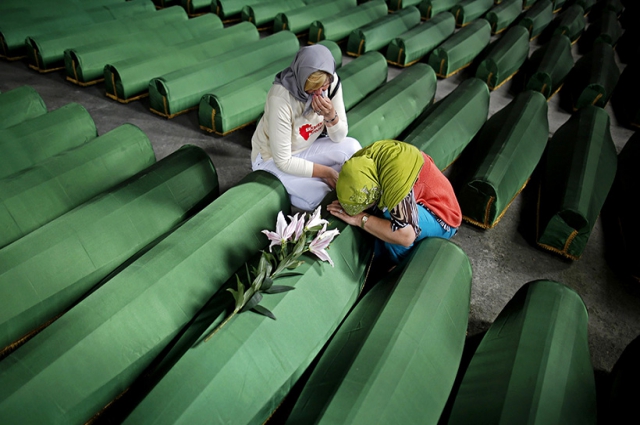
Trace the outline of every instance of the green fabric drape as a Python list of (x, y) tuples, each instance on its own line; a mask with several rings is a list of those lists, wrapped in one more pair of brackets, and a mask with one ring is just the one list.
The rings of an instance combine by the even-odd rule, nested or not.
[(561, 34), (565, 35), (570, 39), (572, 43), (575, 43), (582, 34), (586, 25), (586, 19), (584, 16), (584, 9), (577, 4), (574, 4), (562, 12), (559, 16), (554, 19), (554, 21), (558, 21), (554, 30), (554, 34)]
[(0, 94), (0, 130), (4, 129), (28, 120), (38, 117), (47, 113), (47, 108), (43, 100), (38, 92), (30, 86), (24, 85)]
[(557, 130), (548, 144), (539, 194), (537, 221), (537, 245), (568, 258), (575, 260), (580, 258), (614, 180), (617, 164), (617, 152), (610, 133), (610, 121), (608, 113), (601, 108), (588, 105), (577, 112), (561, 127)]
[(524, 9), (528, 9), (535, 5), (538, 1), (539, 0), (524, 0), (523, 3), (523, 7)]
[(469, 260), (464, 252), (449, 240), (428, 237), (415, 247), (410, 259), (401, 272), (390, 274), (362, 298), (340, 327), (315, 366), (296, 403), (287, 423), (344, 424), (402, 423), (407, 424), (437, 424), (454, 382), (462, 354), (467, 326), (472, 272)]
[(354, 30), (349, 34), (346, 51), (348, 55), (355, 56), (359, 56), (367, 52), (383, 49), (396, 37), (417, 26), (421, 20), (419, 10), (413, 6), (409, 6), (395, 13), (384, 16), (368, 24)]
[[(213, 416), (218, 423), (263, 424), (278, 407), (295, 383), (329, 339), (356, 301), (363, 284), (372, 249), (367, 236), (357, 228), (336, 222), (341, 232), (331, 244), (330, 251), (335, 266), (305, 257), (305, 264), (296, 269), (301, 275), (279, 279), (274, 283), (294, 286), (295, 290), (281, 294), (265, 295), (261, 303), (278, 317), (275, 321), (250, 311), (231, 318), (210, 340), (192, 345), (125, 420), (124, 424), (171, 423), (207, 423)], [(199, 328), (203, 339), (224, 319), (204, 310), (212, 317)], [(226, 291), (214, 296), (213, 303), (229, 306), (234, 301)], [(232, 287), (236, 287), (235, 278), (228, 283)], [(242, 268), (237, 274), (244, 276), (246, 272)], [(208, 323), (213, 323), (210, 328), (204, 332)]]
[(210, 59), (188, 67), (184, 67), (172, 72), (153, 79), (149, 82), (150, 107), (152, 111), (169, 118), (197, 107), (203, 95), (237, 78), (245, 76), (262, 68), (266, 65), (277, 59), (294, 57), (299, 48), (299, 42), (294, 33), (283, 31), (263, 38), (259, 40), (215, 56)]
[(526, 84), (526, 89), (539, 91), (548, 99), (556, 93), (562, 86), (566, 78), (573, 67), (573, 57), (571, 51), (571, 41), (564, 35), (560, 34), (556, 34), (544, 45), (532, 53), (530, 60), (530, 75)]
[(3, 230), (0, 234), (0, 249), (45, 224), (154, 163), (155, 157), (152, 146), (147, 137), (140, 129), (130, 124), (125, 124), (84, 144), (61, 153), (15, 175), (0, 179), (0, 226)]
[(500, 33), (507, 29), (518, 17), (522, 13), (523, 5), (523, 0), (504, 0), (499, 4), (491, 8), (486, 14), (485, 18), (491, 25), (493, 35)]
[(367, 2), (346, 10), (322, 19), (313, 21), (309, 27), (308, 40), (310, 44), (318, 42), (325, 39), (337, 42), (348, 37), (351, 32), (356, 29), (364, 26), (386, 15), (388, 11), (386, 4), (384, 0), (372, 0)]
[(164, 26), (171, 23), (188, 20), (185, 12), (181, 8), (175, 7), (158, 11), (154, 9), (137, 14), (133, 16), (77, 28), (61, 29), (55, 31), (27, 37), (25, 41), (30, 66), (42, 72), (45, 71), (58, 69), (64, 66), (64, 51), (71, 48), (84, 46), (91, 43), (125, 35), (129, 35), (130, 39), (141, 30), (151, 30), (157, 32), (162, 32)]
[(107, 96), (121, 102), (126, 102), (137, 99), (147, 94), (149, 87), (149, 83), (152, 78), (172, 72), (194, 64), (204, 62), (212, 57), (232, 50), (258, 40), (259, 34), (255, 26), (246, 22), (234, 25), (227, 28), (217, 30), (214, 34), (209, 34), (171, 46), (165, 50), (129, 58), (108, 64), (104, 67), (104, 73)]
[(525, 27), (529, 32), (530, 36), (530, 40), (537, 38), (542, 32), (552, 21), (554, 16), (553, 13), (553, 5), (551, 0), (539, 0), (525, 13), (521, 17), (516, 23)]
[(489, 43), (491, 38), (491, 27), (488, 21), (484, 19), (478, 19), (454, 34), (431, 52), (428, 59), (428, 64), (432, 66), (438, 76), (442, 78), (447, 78), (469, 65), (481, 52)]
[(4, 178), (34, 165), (61, 152), (80, 145), (97, 136), (97, 131), (94, 121), (85, 108), (76, 103), (71, 103), (57, 109), (8, 128), (0, 130), (0, 178)]
[(561, 10), (564, 5), (566, 1), (567, 0), (552, 0), (553, 2), (554, 13), (555, 13)]
[(322, 20), (336, 14), (338, 12), (344, 12), (357, 6), (357, 0), (319, 0), (300, 8), (277, 14), (274, 19), (273, 30), (274, 32), (286, 30), (299, 34), (308, 31), (312, 23), (317, 20)]
[(494, 4), (494, 0), (462, 0), (451, 8), (451, 12), (455, 17), (457, 26), (463, 27), (469, 24), (473, 21), (479, 18), (492, 8)]
[(402, 139), (406, 142), (412, 144), (431, 157), (440, 170), (446, 169), (454, 162), (485, 123), (488, 117), (490, 96), (487, 84), (476, 78), (468, 78), (449, 94), (426, 111), (424, 115), (417, 119), (410, 133)]
[[(292, 55), (266, 65), (251, 74), (238, 78), (203, 95), (198, 106), (198, 113), (199, 125), (201, 129), (221, 135), (225, 135), (257, 120), (264, 110), (264, 105), (269, 91), (273, 83), (275, 74), (289, 66), (295, 55)], [(319, 43), (329, 48), (336, 62), (337, 67), (341, 66), (342, 54), (338, 45), (334, 42), (326, 40)]]
[(387, 47), (386, 54), (387, 61), (393, 65), (402, 66), (409, 66), (417, 62), (432, 51), (436, 47), (454, 33), (455, 29), (455, 19), (451, 13), (445, 11), (435, 16), (425, 23), (405, 32), (394, 39), (390, 43)]
[(616, 362), (610, 376), (610, 392), (607, 398), (607, 417), (608, 423), (623, 423), (636, 415), (637, 409), (637, 401), (640, 396), (637, 383), (640, 378), (640, 365), (637, 360), (640, 355), (640, 335), (628, 344)]
[(574, 4), (581, 6), (585, 12), (585, 14), (589, 12), (593, 6), (597, 3), (597, 0), (574, 0)]
[(428, 20), (433, 18), (442, 12), (451, 11), (451, 9), (462, 0), (422, 0), (417, 6), (421, 13), (422, 20)]
[(527, 58), (529, 53), (529, 33), (524, 27), (515, 25), (501, 37), (489, 46), (487, 55), (483, 59), (478, 66), (475, 76), (480, 79), (486, 82), (490, 90), (497, 89), (517, 73)]
[(187, 12), (189, 16), (198, 16), (210, 12), (211, 4), (211, 0), (181, 0), (181, 4), (183, 9)]
[(587, 336), (588, 316), (585, 304), (573, 289), (554, 281), (540, 280), (527, 283), (513, 296), (486, 333), (472, 358), (455, 399), (448, 425), (473, 423), (478, 425), (504, 423), (523, 424), (527, 423), (596, 425), (596, 389)]
[(262, 2), (262, 0), (211, 0), (210, 6), (211, 12), (217, 15), (226, 22), (235, 21), (240, 19), (240, 14), (244, 6), (258, 4)]
[(543, 154), (548, 138), (549, 129), (546, 98), (538, 92), (526, 91), (519, 94), (506, 106), (490, 117), (465, 152), (466, 161), (462, 176), (459, 180), (456, 191), (465, 221), (485, 229), (494, 227), (508, 208), (513, 200), (525, 186)]
[[(274, 176), (262, 172), (252, 173), (154, 246), (31, 340), (0, 362), (0, 417), (23, 424), (60, 423), (84, 423), (129, 387), (206, 303), (253, 254), (266, 247), (266, 238), (259, 232), (274, 225), (278, 210), (289, 210), (289, 197), (280, 182)], [(26, 412), (23, 406), (33, 406)]]
[[(204, 37), (215, 37), (215, 31), (223, 27), (222, 21), (216, 15), (208, 14), (191, 19), (187, 19), (185, 14), (185, 20), (165, 25), (160, 33), (150, 30), (139, 32), (132, 36), (127, 34), (118, 37), (68, 49), (64, 53), (65, 66), (68, 80), (81, 85), (87, 85), (104, 80), (104, 68), (108, 64), (135, 57), (148, 57), (152, 54), (162, 55), (164, 49), (177, 44)], [(130, 42), (133, 36), (137, 42)], [(184, 11), (181, 7), (173, 6)]]
[(347, 115), (349, 126), (349, 136), (354, 137), (364, 147), (383, 139), (394, 139), (431, 104), (435, 95), (437, 81), (433, 69), (425, 64), (416, 64), (401, 73), (395, 78), (384, 84), (348, 111)]
[(413, 6), (417, 7), (423, 0), (386, 0), (387, 5), (390, 12), (395, 12), (407, 7)]
[(622, 34), (622, 27), (615, 12), (611, 11), (603, 11), (600, 15), (587, 29), (584, 34), (585, 40), (591, 45), (602, 42), (610, 44), (612, 46), (616, 46), (618, 40)]
[(292, 10), (298, 10), (306, 5), (303, 0), (272, 0), (272, 1), (251, 5), (244, 6), (241, 13), (241, 19), (244, 21), (248, 21), (260, 28), (266, 28), (270, 23), (272, 27), (276, 14), (285, 13)]
[[(107, 190), (95, 198), (0, 250), (0, 292), (4, 298), (13, 300), (0, 313), (0, 347), (3, 348), (33, 331), (65, 311), (110, 274), (116, 274), (121, 265), (149, 244), (174, 228), (189, 216), (212, 200), (218, 194), (218, 178), (209, 158), (201, 148), (184, 147), (119, 185)], [(4, 401), (11, 391), (0, 396)]]
[(372, 51), (361, 56), (350, 62), (336, 71), (341, 80), (344, 104), (347, 111), (351, 109), (371, 93), (387, 81), (388, 73), (388, 68), (384, 57), (380, 52)]

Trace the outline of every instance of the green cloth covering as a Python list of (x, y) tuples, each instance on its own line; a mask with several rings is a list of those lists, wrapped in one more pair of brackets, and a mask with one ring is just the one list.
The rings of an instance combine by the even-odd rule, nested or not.
[(532, 6), (527, 12), (521, 15), (521, 19), (517, 20), (517, 24), (525, 27), (529, 32), (531, 41), (532, 40), (539, 36), (546, 27), (550, 24), (553, 19), (553, 5), (551, 0), (540, 0)]
[(491, 8), (486, 14), (485, 18), (491, 25), (493, 35), (500, 33), (507, 29), (518, 17), (522, 13), (523, 5), (523, 0), (504, 0), (499, 4)]
[(28, 85), (23, 85), (0, 94), (0, 130), (40, 116), (47, 113), (47, 109), (43, 100), (37, 91)]
[(388, 68), (383, 55), (376, 51), (371, 51), (353, 60), (341, 68), (336, 71), (341, 80), (344, 104), (347, 111), (351, 109), (363, 99), (387, 81), (388, 73)]
[(180, 5), (180, 0), (153, 0), (153, 1), (157, 8), (171, 7), (172, 6), (176, 5)]
[(428, 64), (432, 66), (438, 77), (447, 78), (463, 69), (473, 61), (489, 43), (491, 38), (491, 27), (488, 21), (484, 19), (478, 19), (451, 36), (439, 46), (432, 51), (428, 58)]
[(407, 7), (413, 6), (417, 7), (423, 0), (386, 0), (388, 8), (390, 12), (395, 12)]
[(258, 40), (259, 34), (255, 26), (249, 23), (241, 23), (228, 28), (220, 29), (211, 34), (207, 34), (192, 40), (170, 46), (162, 50), (117, 61), (106, 65), (104, 71), (107, 96), (121, 102), (128, 102), (147, 95), (150, 81), (154, 78), (192, 65), (206, 61), (215, 56)]
[(52, 31), (56, 31), (62, 28), (77, 28), (88, 25), (125, 18), (131, 16), (141, 13), (154, 11), (155, 8), (150, 0), (136, 0), (100, 6), (98, 5), (91, 9), (82, 9), (75, 13), (46, 20), (32, 24), (26, 24), (3, 29), (0, 34), (0, 41), (2, 44), (2, 50), (6, 57), (19, 57), (26, 54), (25, 43), (25, 39), (30, 36), (34, 36)]
[(450, 9), (452, 13), (455, 16), (457, 25), (462, 27), (467, 25), (473, 21), (479, 18), (492, 8), (494, 4), (493, 0), (462, 0)]
[(196, 16), (210, 12), (211, 0), (181, 0), (181, 4), (183, 8), (187, 12), (189, 16)]
[(50, 112), (15, 125), (6, 129), (0, 129), (0, 179), (28, 168), (46, 159), (66, 150), (80, 145), (97, 136), (97, 131), (94, 121), (85, 108), (76, 103), (71, 103)]
[(637, 401), (640, 395), (637, 383), (640, 379), (640, 363), (637, 361), (640, 356), (640, 335), (628, 344), (616, 362), (610, 375), (610, 391), (607, 400), (608, 423), (624, 423), (637, 415)]
[(571, 50), (571, 41), (564, 35), (560, 34), (556, 34), (544, 45), (532, 53), (530, 60), (530, 76), (526, 84), (526, 89), (539, 91), (548, 99), (556, 93), (561, 87), (574, 65)]
[(573, 3), (574, 4), (581, 6), (585, 12), (585, 14), (589, 12), (593, 6), (597, 3), (597, 0), (574, 0)]
[[(213, 296), (253, 254), (266, 247), (266, 238), (259, 233), (275, 224), (277, 211), (289, 209), (288, 195), (276, 177), (263, 173), (252, 173), (150, 249), (32, 339), (0, 362), (0, 416), (10, 423), (32, 424), (53, 423), (85, 423), (132, 384)], [(316, 285), (320, 291), (324, 286)]]
[[(363, 284), (373, 249), (365, 233), (356, 228), (337, 221), (337, 227), (342, 231), (330, 245), (330, 254), (335, 263), (335, 267), (311, 257), (304, 258), (305, 264), (296, 269), (300, 275), (277, 279), (274, 284), (292, 285), (296, 289), (282, 294), (265, 295), (261, 303), (278, 317), (276, 321), (252, 312), (243, 313), (234, 317), (206, 342), (201, 341), (224, 319), (205, 309), (199, 330), (202, 339), (191, 346), (150, 392), (125, 420), (124, 424), (174, 423), (179, 424), (208, 423), (213, 417), (217, 423), (263, 424), (278, 407), (298, 379), (321, 350), (356, 301)], [(225, 291), (214, 296), (212, 302), (229, 306), (234, 299)], [(240, 276), (246, 276), (244, 268), (237, 271)], [(236, 288), (235, 277), (228, 284)]]
[[(124, 182), (104, 192), (95, 198), (0, 250), (0, 294), (11, 301), (0, 312), (0, 350), (65, 312), (98, 284), (116, 274), (138, 252), (177, 226), (196, 211), (210, 202), (218, 194), (218, 178), (209, 158), (201, 148), (185, 146)], [(14, 391), (10, 391), (0, 396), (3, 401)], [(102, 311), (102, 307), (97, 307), (95, 312)], [(14, 385), (19, 385), (20, 381), (12, 381)], [(7, 358), (1, 364), (6, 365)]]
[(462, 0), (422, 0), (418, 5), (418, 9), (420, 10), (422, 19), (428, 20), (433, 18), (442, 12), (449, 11)]
[(640, 80), (638, 77), (640, 74), (640, 62), (637, 56), (634, 62), (627, 64), (620, 77), (613, 94), (612, 103), (618, 122), (634, 127), (640, 128)]
[(351, 32), (356, 29), (364, 26), (386, 15), (388, 11), (384, 0), (371, 0), (354, 7), (337, 13), (328, 17), (312, 22), (309, 28), (308, 39), (308, 43), (313, 44), (325, 39), (337, 42), (348, 37)]
[(274, 18), (273, 31), (275, 32), (284, 30), (288, 30), (297, 34), (308, 31), (312, 23), (317, 20), (322, 20), (336, 14), (338, 12), (344, 12), (357, 6), (357, 0), (319, 0), (303, 7), (285, 12), (278, 13)]
[[(203, 95), (198, 106), (198, 116), (200, 128), (206, 131), (215, 133), (223, 136), (257, 120), (264, 110), (267, 94), (273, 84), (275, 74), (289, 66), (295, 55), (291, 55), (268, 64), (256, 71), (243, 77), (238, 78), (222, 86), (216, 88), (210, 93)], [(329, 47), (337, 66), (341, 66), (342, 54), (336, 43), (328, 40), (318, 43)]]
[(463, 378), (455, 399), (448, 425), (473, 424), (479, 425), (500, 424), (596, 425), (596, 390), (594, 373), (591, 363), (588, 340), (588, 314), (584, 302), (574, 290), (557, 282), (546, 280), (538, 280), (526, 284), (515, 294), (490, 327), (475, 352)]
[(496, 89), (511, 78), (521, 67), (527, 59), (529, 52), (529, 33), (524, 27), (516, 25), (509, 29), (505, 34), (490, 45), (488, 53), (480, 63), (477, 68), (475, 76), (480, 79), (486, 82), (490, 90)]
[(487, 85), (479, 79), (471, 77), (465, 80), (449, 94), (430, 108), (414, 122), (415, 127), (411, 131), (403, 140), (408, 143), (413, 144), (432, 158), (437, 167), (441, 170), (448, 168), (458, 157), (485, 123), (488, 117), (490, 97)]
[(465, 151), (465, 162), (456, 192), (462, 211), (464, 220), (474, 225), (487, 229), (496, 225), (513, 200), (525, 186), (543, 154), (547, 142), (549, 130), (546, 98), (537, 91), (526, 91), (519, 94), (506, 106), (490, 117), (476, 137)]
[(553, 3), (554, 13), (560, 11), (560, 10), (564, 5), (566, 1), (567, 0), (553, 0)]
[(600, 107), (587, 106), (572, 115), (570, 119), (557, 130), (548, 144), (539, 194), (537, 221), (537, 245), (575, 261), (580, 258), (614, 180), (617, 164), (617, 152), (610, 133), (610, 121), (608, 113)]
[(535, 5), (536, 4), (538, 0), (523, 0), (523, 7), (524, 9), (528, 9)]
[(435, 74), (432, 68), (425, 64), (419, 63), (407, 69), (391, 80), (381, 86), (347, 112), (349, 127), (348, 135), (358, 140), (363, 147), (367, 146), (378, 140), (387, 139), (394, 139), (433, 102), (437, 83)]
[(593, 47), (592, 51), (582, 57), (576, 62), (567, 79), (562, 92), (566, 91), (568, 97), (574, 110), (577, 110), (585, 106), (592, 105), (598, 106), (604, 108), (608, 102), (620, 77), (620, 72), (615, 60), (615, 54), (612, 46), (606, 43), (596, 43)]
[(428, 237), (415, 247), (409, 261), (401, 272), (388, 275), (364, 296), (340, 327), (315, 366), (295, 405), (287, 423), (303, 424), (437, 424), (455, 380), (462, 355), (467, 327), (472, 271), (468, 257), (458, 246), (447, 240)]
[(387, 61), (393, 65), (402, 66), (409, 66), (419, 61), (441, 43), (454, 33), (455, 29), (455, 19), (451, 13), (445, 11), (435, 16), (424, 24), (415, 27), (393, 39), (387, 47), (386, 54)]
[(603, 42), (611, 45), (616, 46), (618, 40), (622, 34), (622, 27), (615, 12), (611, 11), (604, 11), (597, 20), (590, 25), (585, 32), (585, 39), (591, 44)]
[(40, 71), (45, 71), (58, 69), (64, 66), (64, 50), (82, 46), (98, 41), (102, 41), (127, 35), (131, 38), (138, 32), (145, 29), (157, 32), (162, 32), (165, 25), (175, 22), (187, 20), (187, 16), (181, 8), (175, 7), (158, 11), (152, 10), (137, 14), (133, 16), (77, 28), (63, 29), (27, 37), (25, 42), (31, 67)]
[(249, 5), (258, 4), (262, 2), (262, 0), (211, 0), (210, 7), (212, 12), (219, 16), (223, 21), (238, 20), (240, 19), (240, 14), (243, 7)]
[(354, 30), (349, 35), (347, 45), (347, 54), (353, 56), (359, 56), (370, 51), (380, 50), (384, 48), (396, 37), (417, 26), (421, 20), (419, 10), (413, 6), (410, 6), (392, 14), (388, 14), (368, 24)]
[[(132, 35), (128, 34), (78, 47), (65, 50), (64, 55), (65, 66), (68, 80), (81, 85), (87, 85), (104, 80), (104, 67), (108, 64), (136, 57), (149, 57), (154, 52), (161, 55), (163, 50), (169, 46), (187, 42), (199, 38), (215, 36), (215, 31), (223, 27), (222, 20), (211, 13), (194, 18), (182, 20), (164, 25), (161, 32), (150, 30), (142, 31)], [(181, 7), (174, 5), (171, 9), (175, 8), (185, 13)], [(136, 40), (135, 44), (131, 42), (132, 37)]]
[(125, 124), (105, 134), (77, 147), (65, 151), (17, 174), (0, 179), (0, 249), (38, 228), (154, 163), (155, 159), (154, 151), (146, 135), (138, 128), (130, 124)]
[(596, 12), (599, 14), (605, 11), (613, 11), (616, 15), (620, 15), (625, 9), (625, 5), (619, 0), (604, 0), (595, 4), (592, 12)]
[(575, 43), (582, 34), (586, 25), (586, 19), (584, 16), (584, 10), (579, 5), (574, 4), (562, 12), (554, 21), (558, 21), (553, 34), (564, 34), (570, 39), (572, 43)]
[(166, 117), (171, 118), (178, 114), (197, 108), (202, 96), (233, 80), (259, 70), (273, 61), (279, 59), (290, 58), (296, 54), (299, 48), (299, 42), (294, 33), (284, 31), (260, 39), (256, 41), (215, 56), (210, 59), (188, 67), (184, 67), (151, 80), (149, 84), (150, 106), (152, 111)]
[(272, 0), (270, 1), (246, 6), (242, 9), (241, 16), (241, 20), (251, 22), (259, 28), (266, 28), (266, 24), (273, 24), (274, 19), (277, 14), (293, 10), (298, 10), (306, 5), (303, 0)]

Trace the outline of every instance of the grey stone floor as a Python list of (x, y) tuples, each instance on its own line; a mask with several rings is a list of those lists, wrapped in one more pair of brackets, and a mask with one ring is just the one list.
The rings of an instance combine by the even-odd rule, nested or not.
[[(527, 187), (514, 201), (498, 225), (491, 230), (483, 230), (464, 224), (454, 240), (469, 256), (473, 269), (469, 335), (473, 336), (485, 331), (516, 291), (527, 282), (538, 279), (549, 279), (563, 283), (575, 289), (582, 297), (589, 311), (589, 341), (594, 368), (605, 374), (611, 369), (626, 345), (640, 333), (640, 298), (629, 294), (605, 260), (605, 241), (600, 220), (596, 224), (581, 260), (572, 262), (533, 246), (523, 235), (528, 231), (526, 220), (521, 219), (530, 209), (527, 200), (532, 188)], [(71, 102), (77, 102), (88, 110), (95, 121), (100, 135), (124, 123), (132, 123), (141, 128), (150, 138), (158, 160), (185, 144), (198, 145), (209, 154), (217, 170), (222, 191), (231, 187), (250, 171), (250, 138), (254, 128), (252, 125), (223, 137), (211, 136), (198, 128), (197, 112), (193, 111), (169, 120), (150, 113), (148, 100), (144, 99), (124, 105), (105, 97), (103, 84), (83, 88), (66, 81), (63, 71), (41, 74), (28, 68), (24, 61), (8, 62), (0, 59), (0, 91), (6, 91), (25, 84), (32, 85), (41, 95), (50, 111)], [(557, 96), (549, 100), (549, 118), (551, 134), (571, 116), (559, 108)], [(509, 91), (510, 83), (491, 93), (490, 115), (503, 107), (514, 97)], [(618, 125), (608, 106), (611, 119), (611, 133), (619, 152), (633, 132)], [(436, 101), (440, 100), (468, 76), (464, 72), (445, 80), (439, 80)], [(389, 67), (389, 79), (395, 77), (402, 70)], [(351, 60), (345, 55), (344, 64)]]

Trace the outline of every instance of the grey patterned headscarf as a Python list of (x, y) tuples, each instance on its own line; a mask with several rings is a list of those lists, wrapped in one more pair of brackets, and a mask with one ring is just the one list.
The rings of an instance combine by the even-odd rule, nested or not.
[(319, 71), (324, 71), (333, 76), (335, 69), (335, 61), (329, 49), (322, 45), (317, 44), (303, 47), (299, 50), (291, 65), (276, 75), (274, 84), (279, 84), (286, 88), (296, 99), (304, 103), (305, 106), (303, 114), (307, 114), (311, 109), (311, 104), (312, 96), (305, 92), (304, 87), (309, 76), (314, 72)]

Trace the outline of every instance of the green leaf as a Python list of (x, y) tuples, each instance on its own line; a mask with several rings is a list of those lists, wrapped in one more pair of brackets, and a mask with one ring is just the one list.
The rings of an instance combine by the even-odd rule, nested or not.
[(285, 273), (281, 273), (276, 276), (274, 276), (274, 278), (276, 277), (280, 278), (285, 277), (296, 276), (303, 275), (303, 273), (301, 272), (283, 272)]
[(304, 261), (302, 260), (293, 262), (289, 265), (286, 268), (290, 270), (294, 269), (298, 267), (303, 264), (304, 264)]
[(240, 311), (241, 312), (243, 312), (251, 309), (256, 307), (262, 299), (263, 297), (261, 293), (257, 292), (253, 294), (253, 295)]
[(273, 284), (273, 280), (271, 277), (267, 276), (264, 280), (264, 281), (261, 288), (262, 291), (265, 292), (270, 288), (271, 288)]
[(298, 241), (295, 246), (292, 257), (295, 258), (299, 257), (303, 252), (307, 241), (306, 234), (303, 234)]
[(228, 289), (233, 295), (236, 302), (235, 305), (235, 310), (238, 311), (244, 305), (245, 301), (245, 288), (238, 275), (236, 273), (237, 285), (237, 291), (234, 291), (234, 290), (230, 288)]
[(274, 314), (268, 309), (262, 306), (258, 305), (257, 305), (252, 309), (256, 312), (263, 315), (268, 317), (274, 320), (276, 320), (276, 318)]
[(268, 290), (264, 291), (265, 293), (270, 294), (275, 294), (289, 291), (295, 289), (295, 287), (286, 285), (274, 285)]

